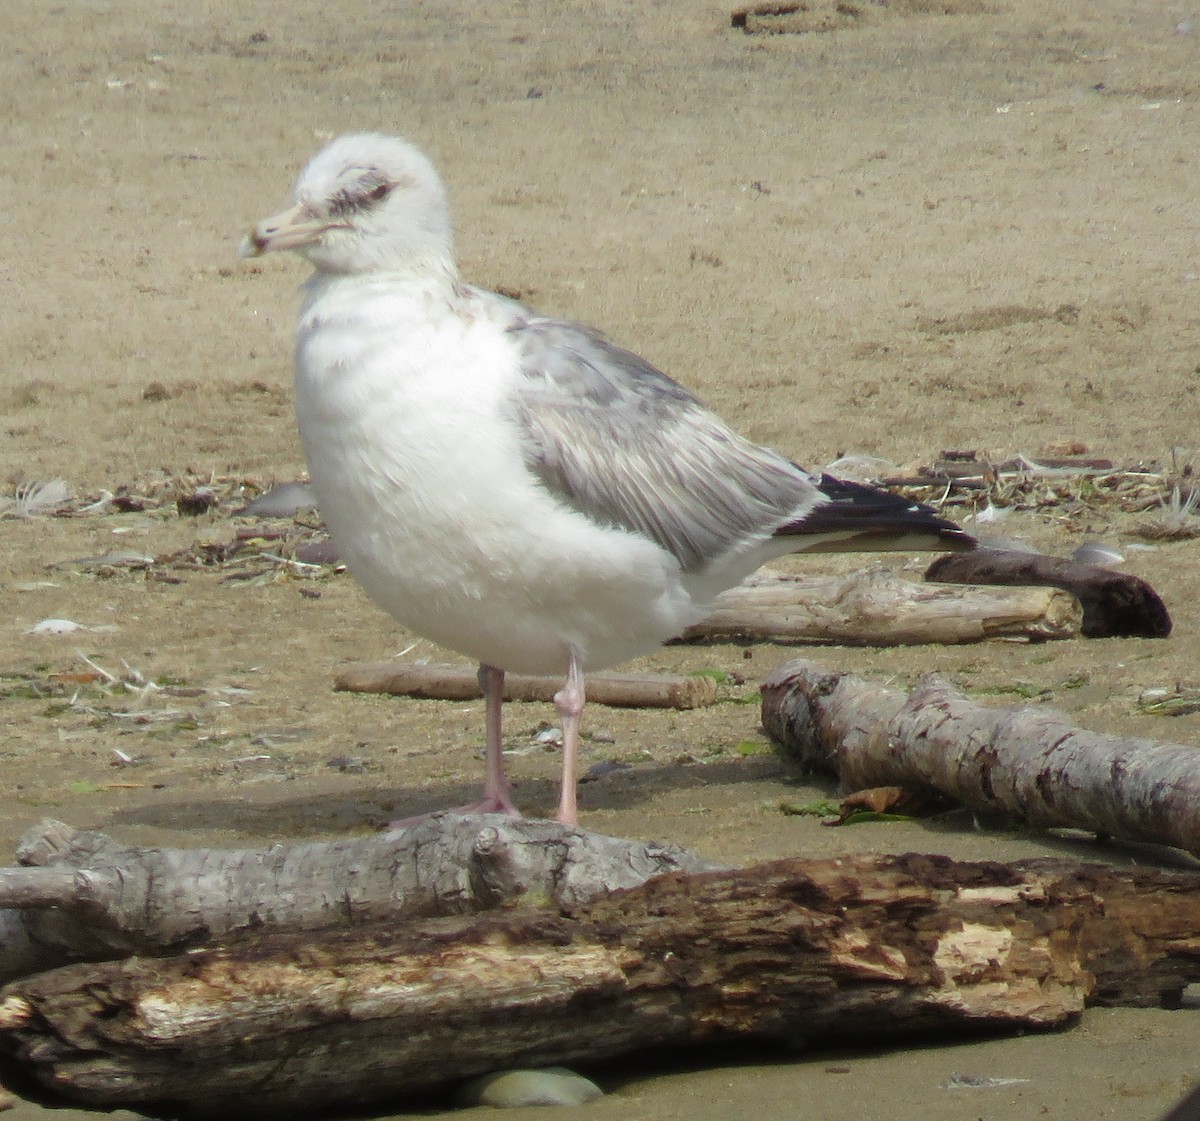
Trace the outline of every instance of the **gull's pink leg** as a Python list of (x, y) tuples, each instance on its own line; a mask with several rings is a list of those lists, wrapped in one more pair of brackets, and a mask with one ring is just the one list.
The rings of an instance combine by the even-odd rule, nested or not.
[(482, 663), (479, 672), (480, 684), (484, 695), (486, 731), (485, 756), (486, 761), (484, 795), (482, 800), (473, 808), (463, 808), (468, 812), (494, 812), (521, 816), (510, 796), (511, 785), (506, 776), (503, 755), (502, 732), (502, 715), (504, 688), (504, 670)]
[(585, 699), (584, 675), (582, 670), (578, 651), (571, 646), (568, 656), (568, 670), (565, 685), (555, 695), (554, 702), (562, 724), (563, 738), (563, 764), (559, 807), (556, 816), (557, 820), (566, 824), (577, 824), (576, 790), (578, 777), (580, 749), (580, 728)]
[[(483, 797), (477, 802), (453, 808), (443, 812), (458, 813), (499, 813), (522, 816), (510, 797), (511, 785), (506, 776), (503, 755), (502, 730), (502, 712), (504, 689), (504, 671), (496, 667), (481, 664), (479, 671), (480, 686), (484, 695), (486, 732), (485, 749), (485, 780)], [(389, 823), (388, 829), (399, 829), (417, 824), (434, 815), (427, 813)]]

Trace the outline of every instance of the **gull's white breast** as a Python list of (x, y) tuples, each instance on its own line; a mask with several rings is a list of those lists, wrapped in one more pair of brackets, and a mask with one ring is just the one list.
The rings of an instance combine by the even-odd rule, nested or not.
[(296, 350), (296, 406), (300, 430), (322, 514), (344, 559), (372, 599), (412, 631), (476, 659), (515, 672), (560, 673), (570, 644), (580, 650), (587, 668), (610, 665), (655, 647), (704, 615), (683, 588), (676, 559), (645, 537), (595, 523), (551, 494), (527, 468), (511, 396), (520, 374), (502, 303), (443, 279), (316, 277), (301, 316)]

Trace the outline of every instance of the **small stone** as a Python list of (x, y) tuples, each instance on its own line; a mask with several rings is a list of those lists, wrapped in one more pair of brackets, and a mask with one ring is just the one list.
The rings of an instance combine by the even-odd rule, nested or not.
[(340, 561), (337, 549), (333, 542), (327, 539), (304, 542), (297, 545), (293, 554), (295, 559), (304, 563), (320, 565), (335, 565)]
[(590, 766), (580, 781), (584, 782), (593, 781), (599, 778), (615, 773), (632, 770), (632, 765), (626, 761), (618, 760), (603, 760)]
[(249, 516), (268, 518), (292, 517), (301, 510), (315, 508), (317, 504), (315, 496), (310, 486), (299, 481), (281, 484), (258, 496), (237, 513)]
[(461, 1106), (486, 1105), (499, 1108), (552, 1105), (580, 1105), (601, 1098), (604, 1094), (595, 1083), (563, 1067), (497, 1072), (472, 1080), (459, 1089), (455, 1096), (456, 1103)]
[(43, 636), (48, 635), (52, 636), (65, 635), (88, 629), (81, 624), (68, 619), (58, 618), (46, 618), (26, 629), (25, 634)]

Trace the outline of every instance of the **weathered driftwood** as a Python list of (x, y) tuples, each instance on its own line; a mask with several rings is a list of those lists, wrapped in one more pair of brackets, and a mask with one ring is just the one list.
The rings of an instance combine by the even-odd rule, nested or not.
[(767, 733), (806, 763), (837, 775), (844, 790), (894, 785), (933, 789), (970, 808), (1016, 816), (1038, 827), (1074, 827), (1131, 840), (1166, 844), (1200, 854), (1200, 750), (1194, 747), (1094, 733), (1080, 728), (1052, 709), (1040, 706), (985, 707), (972, 702), (936, 675), (926, 678), (910, 696), (848, 674), (832, 673), (809, 661), (793, 661), (776, 670), (763, 685), (762, 716)]
[(527, 896), (561, 908), (605, 891), (634, 886), (666, 871), (703, 871), (716, 866), (679, 847), (611, 838), (554, 822), (486, 815), (443, 814), (406, 829), (340, 841), (242, 850), (181, 850), (123, 846), (102, 834), (76, 831), (55, 821), (44, 821), (23, 839), (17, 855), (23, 867), (0, 869), (0, 978), (6, 979), (80, 959), (103, 960), (132, 954), (171, 951), (248, 932), (311, 931), (416, 917), (481, 911)]
[(952, 644), (982, 641), (991, 638), (1023, 638), (1035, 640), (1078, 637), (1082, 620), (1081, 608), (1071, 595), (1051, 588), (958, 588), (916, 583), (877, 566), (842, 577), (807, 577), (763, 572), (718, 597), (716, 609), (702, 622), (685, 631), (683, 640), (730, 636), (765, 641), (825, 641), (861, 645)]
[(1086, 637), (1126, 636), (1137, 637), (1167, 637), (1172, 629), (1171, 618), (1160, 597), (1148, 583), (1137, 577), (1095, 565), (1039, 554), (987, 548), (981, 548), (968, 553), (942, 555), (930, 565), (925, 574), (927, 580), (953, 584), (1057, 587), (1071, 593), (1081, 602), (1083, 610), (1082, 634)]
[[(335, 690), (389, 694), (447, 700), (479, 699), (482, 695), (476, 669), (458, 665), (405, 662), (353, 663), (340, 671), (335, 678)], [(587, 677), (588, 702), (618, 707), (655, 707), (689, 709), (713, 704), (717, 698), (717, 684), (709, 677), (608, 672), (592, 674)], [(551, 701), (563, 685), (562, 677), (506, 674), (504, 700)]]
[(1200, 876), (1033, 861), (1022, 865), (975, 864), (913, 855), (777, 862), (734, 873), (671, 876), (564, 911), (519, 910), (484, 916), (431, 919), (316, 936), (263, 936), (231, 946), (169, 958), (70, 966), (9, 986), (0, 993), (0, 1042), (44, 1085), (96, 1107), (156, 1103), (201, 1114), (298, 1115), (334, 1105), (358, 1105), (504, 1068), (596, 1059), (658, 1047), (750, 1036), (789, 1042), (904, 1038), (935, 1030), (1043, 1028), (1065, 1024), (1088, 1003), (1150, 1005), (1173, 1000), (1200, 974)]

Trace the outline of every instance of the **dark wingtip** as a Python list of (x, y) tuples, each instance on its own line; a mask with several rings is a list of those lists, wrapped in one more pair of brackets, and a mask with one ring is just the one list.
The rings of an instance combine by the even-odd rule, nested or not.
[(977, 547), (975, 538), (925, 504), (912, 501), (877, 488), (822, 474), (818, 487), (828, 500), (801, 519), (780, 528), (778, 534), (797, 538), (797, 550), (804, 551), (939, 550), (949, 552), (967, 552)]
[(959, 528), (952, 523), (946, 522), (947, 528), (939, 531), (939, 546), (949, 552), (970, 552), (978, 547), (977, 539)]

